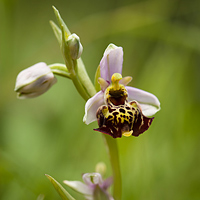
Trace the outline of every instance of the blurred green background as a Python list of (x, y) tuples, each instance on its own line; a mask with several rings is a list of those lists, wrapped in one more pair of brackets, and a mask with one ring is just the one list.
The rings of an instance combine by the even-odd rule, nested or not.
[[(137, 138), (133, 137), (117, 139), (119, 147), (123, 184), (123, 200), (170, 200), (200, 200), (200, 133), (199, 129), (200, 89), (200, 0), (122, 0), (104, 0), (100, 1), (84, 0), (0, 0), (0, 111), (0, 200), (19, 200), (36, 199), (41, 194), (45, 195), (45, 199), (60, 199), (52, 185), (43, 174), (48, 173), (60, 182), (64, 180), (81, 180), (82, 173), (93, 172), (97, 163), (101, 161), (105, 162), (107, 166), (106, 176), (111, 176), (111, 171), (109, 161), (101, 134), (92, 130), (98, 126), (96, 122), (87, 126), (82, 121), (85, 103), (78, 94), (70, 80), (58, 76), (58, 82), (46, 93), (38, 98), (27, 100), (18, 100), (13, 90), (17, 74), (22, 70), (38, 62), (43, 61), (49, 64), (57, 62), (64, 63), (58, 44), (49, 24), (49, 20), (56, 20), (51, 5), (56, 6), (72, 33), (74, 32), (80, 36), (84, 49), (82, 56), (90, 77), (94, 80), (94, 74), (106, 47), (111, 42), (124, 48), (124, 61), (123, 76), (129, 75), (133, 77), (132, 86), (151, 92), (159, 98), (162, 108), (160, 112), (156, 114), (155, 119), (149, 130)], [(80, 195), (68, 190), (78, 199), (83, 199)]]

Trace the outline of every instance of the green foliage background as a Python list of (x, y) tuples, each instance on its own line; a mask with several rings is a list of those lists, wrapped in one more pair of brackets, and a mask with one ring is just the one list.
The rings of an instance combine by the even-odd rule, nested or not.
[[(36, 199), (40, 194), (44, 194), (46, 199), (60, 199), (53, 187), (44, 174), (49, 174), (62, 183), (63, 180), (81, 180), (82, 173), (93, 172), (96, 164), (101, 161), (105, 162), (108, 168), (106, 176), (111, 176), (109, 161), (101, 134), (92, 130), (97, 126), (96, 122), (87, 126), (82, 121), (85, 103), (78, 94), (70, 80), (58, 76), (58, 82), (45, 94), (37, 98), (28, 100), (18, 100), (13, 91), (17, 74), (22, 70), (38, 62), (43, 61), (49, 64), (57, 62), (64, 63), (60, 51), (59, 46), (49, 24), (50, 19), (56, 21), (51, 5), (57, 7), (70, 30), (78, 34), (84, 47), (83, 58), (90, 77), (94, 80), (94, 74), (106, 47), (111, 42), (124, 48), (124, 61), (123, 76), (129, 75), (133, 77), (132, 86), (151, 92), (159, 98), (162, 108), (160, 112), (156, 114), (155, 119), (149, 130), (137, 138), (133, 137), (118, 139), (122, 172), (123, 186), (123, 200), (170, 200), (200, 200), (200, 134), (199, 127), (200, 91), (200, 0), (194, 0), (123, 0), (105, 0), (99, 1), (93, 0), (55, 0), (0, 0), (0, 90), (1, 94), (0, 101), (0, 200), (18, 200)], [(78, 199), (83, 198), (69, 189), (68, 191)]]

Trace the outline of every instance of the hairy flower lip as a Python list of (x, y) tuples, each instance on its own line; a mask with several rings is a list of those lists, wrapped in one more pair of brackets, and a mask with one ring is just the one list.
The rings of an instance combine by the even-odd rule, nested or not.
[[(142, 112), (146, 117), (149, 117), (157, 113), (160, 109), (160, 103), (156, 96), (148, 92), (135, 88), (129, 86), (125, 86), (128, 92), (128, 100), (129, 102), (135, 100), (140, 104)], [(85, 107), (85, 113), (83, 121), (88, 125), (89, 124), (92, 122), (97, 120), (96, 117), (96, 112), (99, 107), (103, 105), (106, 105), (104, 101), (104, 93), (101, 91), (100, 91), (97, 93), (91, 98), (86, 102)], [(148, 95), (149, 102), (145, 99), (145, 95)]]

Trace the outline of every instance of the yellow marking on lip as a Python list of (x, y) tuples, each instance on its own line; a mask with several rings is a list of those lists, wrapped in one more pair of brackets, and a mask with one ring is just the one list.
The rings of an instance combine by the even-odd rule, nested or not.
[(123, 136), (128, 137), (132, 135), (133, 131), (132, 129), (131, 131), (129, 131), (122, 133)]

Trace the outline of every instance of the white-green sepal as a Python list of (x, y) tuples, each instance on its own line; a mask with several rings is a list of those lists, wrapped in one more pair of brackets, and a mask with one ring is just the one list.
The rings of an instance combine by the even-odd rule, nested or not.
[(62, 42), (62, 33), (59, 27), (52, 21), (50, 21), (50, 24), (57, 39), (60, 46), (61, 46)]

